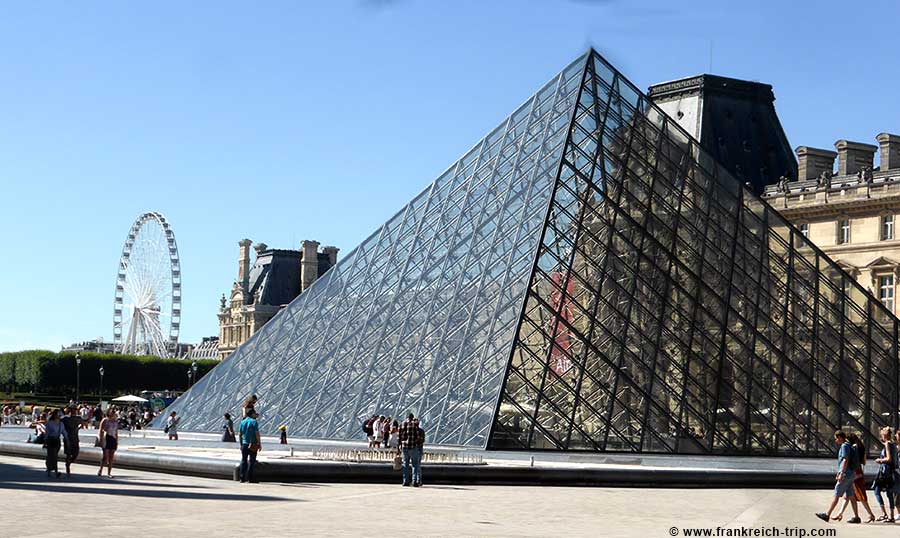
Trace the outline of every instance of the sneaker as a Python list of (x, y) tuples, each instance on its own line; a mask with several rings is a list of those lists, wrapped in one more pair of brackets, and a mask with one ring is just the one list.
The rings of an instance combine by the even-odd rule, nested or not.
[(402, 486), (404, 487), (408, 487), (411, 485), (408, 483), (403, 483)]
[(414, 482), (413, 487), (421, 487), (421, 484), (419, 483), (415, 483)]
[(854, 517), (847, 520), (847, 523), (852, 524), (857, 524), (861, 523), (861, 519), (858, 517)]
[(829, 516), (827, 514), (823, 513), (818, 513), (814, 514), (820, 519), (826, 522), (830, 521), (829, 520)]

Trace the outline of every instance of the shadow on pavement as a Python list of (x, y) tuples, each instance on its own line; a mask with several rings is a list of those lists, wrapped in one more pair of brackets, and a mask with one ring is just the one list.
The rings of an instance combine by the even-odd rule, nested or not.
[[(109, 482), (110, 478), (96, 476), (96, 466), (73, 465), (73, 473), (67, 477), (64, 472), (61, 478), (47, 477), (45, 469), (41, 468), (4, 464), (0, 463), (0, 485), (4, 482), (35, 482), (44, 484), (57, 482), (61, 484), (70, 483), (92, 484)], [(146, 487), (185, 488), (192, 489), (209, 489), (206, 485), (187, 485), (164, 483), (156, 483), (140, 477), (123, 475), (113, 479), (118, 483)], [(64, 464), (60, 463), (59, 468), (64, 470)], [(120, 472), (128, 472), (127, 470), (117, 470)], [(117, 471), (114, 466), (114, 473)]]
[[(207, 489), (206, 486), (196, 486), (146, 482), (142, 480), (126, 480), (103, 478), (92, 475), (80, 475), (74, 474), (67, 478), (47, 478), (45, 470), (17, 465), (0, 464), (0, 490), (15, 490), (86, 494), (108, 495), (151, 498), (165, 498), (199, 500), (264, 501), (287, 501), (302, 502), (301, 500), (267, 495), (208, 493), (192, 491), (184, 491), (184, 489)], [(142, 489), (147, 487), (155, 489)]]
[(198, 500), (249, 501), (278, 501), (305, 502), (298, 499), (292, 499), (281, 497), (261, 495), (233, 494), (216, 494), (180, 491), (124, 489), (96, 487), (89, 487), (67, 486), (63, 484), (29, 484), (0, 482), (0, 491), (5, 489), (14, 490), (31, 490), (43, 492), (75, 493), (80, 494), (94, 494), (151, 498), (168, 498)]

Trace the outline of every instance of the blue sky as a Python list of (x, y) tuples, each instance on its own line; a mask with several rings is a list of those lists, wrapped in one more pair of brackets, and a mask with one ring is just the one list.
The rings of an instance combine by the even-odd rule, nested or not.
[(29, 2), (4, 4), (0, 22), (0, 223), (6, 243), (0, 277), (5, 293), (0, 315), (0, 351), (38, 347), (54, 349), (73, 341), (112, 336), (112, 306), (116, 266), (127, 230), (139, 214), (150, 209), (164, 213), (174, 227), (182, 259), (184, 290), (183, 342), (217, 333), (218, 298), (236, 277), (237, 241), (245, 236), (278, 248), (296, 248), (302, 239), (315, 239), (348, 252), (549, 78), (592, 44), (639, 87), (704, 72), (762, 81), (775, 86), (776, 107), (791, 144), (829, 148), (840, 138), (872, 143), (877, 132), (900, 132), (900, 79), (894, 27), (900, 16), (897, 0), (872, 1), (851, 5), (831, 1), (801, 2), (538, 1), (442, 2), (420, 0), (215, 2)]

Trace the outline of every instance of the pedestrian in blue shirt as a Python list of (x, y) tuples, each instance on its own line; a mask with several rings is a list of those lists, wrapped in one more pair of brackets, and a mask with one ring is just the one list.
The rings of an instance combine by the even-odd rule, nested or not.
[(246, 410), (246, 416), (241, 422), (239, 428), (239, 435), (241, 450), (240, 482), (254, 482), (253, 470), (257, 459), (257, 454), (261, 449), (261, 438), (259, 432), (259, 427), (255, 410), (251, 407)]
[(850, 443), (846, 434), (839, 429), (834, 435), (835, 442), (839, 445), (838, 454), (838, 471), (832, 501), (826, 513), (817, 513), (816, 516), (826, 522), (830, 520), (831, 514), (835, 508), (840, 498), (850, 492), (849, 498), (854, 515), (847, 523), (861, 523), (856, 498), (851, 494), (856, 471), (859, 466), (859, 461), (855, 447)]

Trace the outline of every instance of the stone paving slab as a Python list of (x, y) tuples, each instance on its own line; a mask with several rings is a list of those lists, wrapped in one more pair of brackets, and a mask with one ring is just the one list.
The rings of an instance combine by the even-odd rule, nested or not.
[[(4, 538), (71, 538), (107, 536), (201, 536), (205, 538), (243, 536), (466, 536), (668, 537), (673, 526), (678, 536), (684, 536), (684, 528), (717, 529), (796, 529), (805, 531), (835, 529), (839, 538), (897, 536), (900, 526), (822, 523), (812, 515), (828, 502), (830, 492), (762, 489), (729, 490), (468, 486), (426, 486), (418, 489), (378, 484), (249, 484), (121, 469), (113, 479), (95, 477), (93, 466), (76, 465), (73, 478), (46, 478), (41, 461), (0, 456), (0, 494), (5, 516), (0, 518), (0, 535)], [(55, 517), (44, 517), (50, 509)]]

